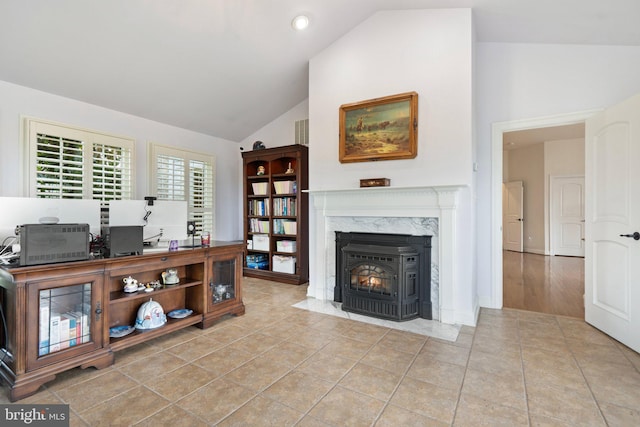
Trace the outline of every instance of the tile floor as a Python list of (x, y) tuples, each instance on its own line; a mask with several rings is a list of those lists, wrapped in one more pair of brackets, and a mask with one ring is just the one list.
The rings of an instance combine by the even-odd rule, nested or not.
[[(193, 327), (117, 353), (115, 365), (104, 370), (75, 369), (60, 375), (22, 403), (70, 403), (72, 426), (126, 425), (145, 426), (291, 426), (498, 426), (640, 426), (640, 356), (577, 319), (515, 310), (482, 310), (477, 328), (461, 327), (456, 343), (290, 307), (305, 297), (305, 287), (244, 278), (243, 285), (247, 310), (244, 316), (227, 318), (205, 331)], [(0, 388), (0, 402), (7, 403), (7, 387)]]

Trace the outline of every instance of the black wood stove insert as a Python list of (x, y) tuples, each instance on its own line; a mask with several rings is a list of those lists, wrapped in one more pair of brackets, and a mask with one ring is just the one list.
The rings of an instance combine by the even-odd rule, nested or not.
[(342, 310), (387, 319), (402, 321), (417, 318), (432, 319), (431, 290), (431, 236), (421, 236), (394, 234), (336, 232), (336, 284), (334, 290), (334, 300), (342, 303)]

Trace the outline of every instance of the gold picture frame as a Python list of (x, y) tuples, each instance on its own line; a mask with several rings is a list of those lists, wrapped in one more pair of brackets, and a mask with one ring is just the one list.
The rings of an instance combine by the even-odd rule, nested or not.
[(339, 109), (339, 159), (341, 163), (404, 159), (416, 158), (417, 153), (417, 117), (418, 95), (415, 91), (343, 105)]

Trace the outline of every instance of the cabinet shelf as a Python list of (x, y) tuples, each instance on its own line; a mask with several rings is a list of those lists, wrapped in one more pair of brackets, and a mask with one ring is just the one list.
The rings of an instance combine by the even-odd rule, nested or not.
[(165, 285), (161, 288), (157, 288), (153, 291), (149, 292), (144, 291), (140, 291), (133, 293), (126, 293), (120, 290), (110, 292), (110, 304), (127, 303), (139, 299), (153, 298), (154, 295), (162, 294), (168, 292), (174, 292), (194, 286), (202, 285), (203, 283), (201, 280), (183, 279), (180, 284), (172, 285)]
[(194, 312), (189, 316), (182, 319), (174, 319), (168, 318), (166, 324), (158, 328), (146, 330), (136, 330), (130, 334), (119, 338), (110, 338), (110, 346), (114, 352), (163, 335), (183, 328), (189, 326), (197, 324), (202, 321), (202, 313), (198, 313)]
[[(244, 259), (244, 276), (264, 278), (296, 285), (306, 283), (308, 279), (308, 193), (304, 192), (308, 187), (308, 147), (300, 145), (292, 145), (242, 153), (244, 177), (243, 186), (244, 206), (244, 236), (247, 246), (246, 255), (264, 255), (256, 268), (256, 257)], [(287, 240), (287, 245), (292, 248), (292, 252), (278, 251), (282, 240)], [(256, 204), (269, 215), (256, 216)], [(256, 220), (259, 220), (263, 232), (256, 231)], [(260, 249), (252, 249), (257, 245), (255, 235), (260, 235), (258, 241)], [(264, 170), (264, 175), (256, 175), (259, 170)], [(286, 230), (286, 234), (277, 233)], [(257, 192), (265, 194), (253, 194)]]

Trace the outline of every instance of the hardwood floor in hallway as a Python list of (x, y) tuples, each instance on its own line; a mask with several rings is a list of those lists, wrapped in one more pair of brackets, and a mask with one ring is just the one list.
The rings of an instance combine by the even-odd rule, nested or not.
[(584, 306), (583, 302), (584, 286), (584, 258), (557, 256), (547, 256), (535, 254), (503, 251), (503, 307), (566, 316), (584, 319)]

